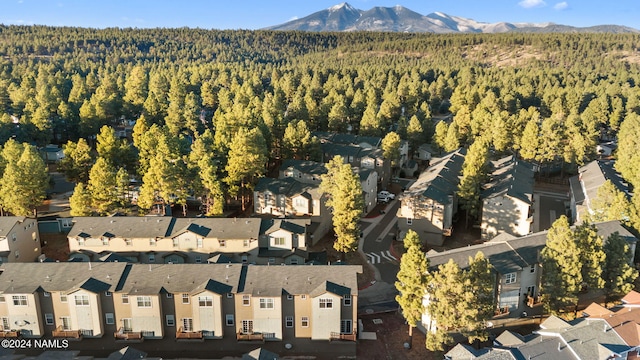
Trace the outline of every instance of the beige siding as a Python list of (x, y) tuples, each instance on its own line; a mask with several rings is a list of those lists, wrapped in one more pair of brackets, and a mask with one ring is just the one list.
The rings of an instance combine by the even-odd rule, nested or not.
[[(312, 338), (312, 328), (313, 322), (312, 315), (313, 317), (312, 306), (313, 302), (311, 298), (307, 295), (303, 296), (299, 295), (294, 296), (295, 308), (295, 319), (294, 317), (295, 325), (295, 337), (300, 338)], [(302, 326), (302, 317), (307, 317), (309, 323), (307, 327)]]
[[(282, 340), (282, 329), (283, 325), (282, 310), (282, 301), (281, 297), (254, 297), (252, 307), (253, 309), (254, 331), (273, 335), (273, 340)], [(261, 299), (267, 303), (271, 300), (273, 304), (273, 308), (261, 307)]]
[[(341, 297), (328, 292), (311, 299), (312, 305), (312, 313), (313, 313), (311, 321), (312, 337), (313, 340), (328, 340), (332, 332), (339, 333), (340, 331), (341, 311)], [(320, 305), (321, 299), (328, 299), (332, 300), (332, 308), (321, 308)]]
[[(69, 310), (69, 316), (71, 320), (71, 330), (91, 330), (94, 336), (98, 337), (103, 335), (103, 313), (100, 304), (99, 295), (84, 290), (80, 290), (67, 295), (67, 303)], [(88, 305), (78, 304), (76, 302), (76, 297), (86, 297), (88, 300)]]
[[(32, 294), (5, 294), (8, 318), (9, 318), (9, 323), (12, 329), (21, 330), (23, 337), (40, 337), (44, 335), (43, 324), (44, 321), (41, 312), (40, 305), (37, 293)], [(27, 305), (14, 305), (13, 298), (15, 296), (22, 296), (26, 297)]]
[(16, 218), (16, 222), (15, 224), (8, 233), (7, 237), (0, 238), (0, 251), (11, 251), (7, 258), (7, 262), (32, 262), (36, 261), (41, 252), (39, 233), (35, 219), (25, 218), (23, 222), (17, 220), (22, 218)]

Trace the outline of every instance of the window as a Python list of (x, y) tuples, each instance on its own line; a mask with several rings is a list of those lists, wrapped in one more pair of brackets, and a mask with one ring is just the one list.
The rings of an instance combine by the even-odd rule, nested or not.
[(351, 334), (353, 330), (352, 327), (352, 320), (341, 320), (341, 331), (340, 329), (341, 334)]
[(10, 330), (9, 318), (5, 317), (2, 317), (1, 322), (2, 320), (2, 330)]
[(45, 313), (44, 316), (45, 320), (45, 324), (48, 325), (54, 325), (54, 318), (52, 313)]
[(78, 245), (83, 246), (85, 243), (85, 239), (80, 237), (81, 238), (77, 238), (78, 244)]
[(535, 272), (535, 269), (536, 265), (534, 264), (530, 266), (530, 272), (533, 273)]
[(106, 297), (111, 297), (112, 295), (112, 293), (108, 291), (106, 291), (105, 294)]
[(235, 322), (234, 321), (234, 315), (232, 314), (226, 314), (225, 318), (225, 322), (226, 326), (234, 326)]
[(15, 233), (12, 233), (11, 236), (13, 241), (16, 241), (17, 239), (17, 237)]
[(60, 294), (60, 302), (65, 303), (67, 303), (67, 295), (63, 294)]
[(260, 309), (273, 309), (274, 307), (274, 303), (273, 299), (269, 298), (260, 298), (259, 302), (260, 304)]
[(242, 300), (242, 305), (245, 306), (250, 306), (250, 295), (243, 295)]
[(166, 322), (166, 326), (171, 327), (175, 326), (175, 320), (174, 315), (167, 315), (165, 316)]
[(12, 297), (14, 306), (27, 306), (28, 304), (26, 295), (16, 295)]
[(183, 331), (185, 332), (189, 332), (193, 331), (193, 319), (191, 318), (183, 318), (182, 321)]
[(293, 300), (294, 297), (292, 296), (294, 295), (288, 294), (287, 296), (287, 300)]
[(122, 296), (122, 304), (129, 304), (129, 299), (128, 295), (124, 294)]
[(149, 308), (152, 306), (151, 303), (151, 297), (149, 296), (138, 296), (137, 299), (137, 306), (140, 308)]
[(288, 329), (289, 328), (293, 327), (294, 322), (293, 317), (294, 316), (286, 316), (285, 321), (285, 325)]
[(295, 206), (298, 207), (305, 207), (307, 205), (307, 201), (305, 199), (301, 198), (296, 198), (295, 201)]
[(505, 284), (511, 284), (516, 282), (516, 274), (515, 272), (513, 273), (509, 273), (505, 275)]
[(244, 239), (243, 242), (243, 247), (249, 247), (250, 245), (250, 240), (248, 239)]
[(171, 293), (166, 293), (166, 298), (171, 299), (173, 298), (173, 294)]
[(247, 334), (252, 334), (253, 332), (253, 320), (243, 320), (242, 323), (242, 333)]
[(309, 325), (309, 318), (307, 317), (302, 317), (301, 320), (301, 326), (304, 327), (308, 327)]
[(179, 239), (177, 238), (173, 238), (173, 245), (174, 249), (175, 247), (179, 247)]
[(301, 300), (306, 300), (307, 296), (308, 295), (303, 294), (302, 296), (301, 294)]
[(298, 260), (297, 258), (293, 258), (292, 260), (291, 258), (290, 264), (293, 265), (298, 265)]
[(132, 319), (130, 318), (124, 318), (123, 320), (122, 318), (123, 326), (122, 325), (123, 329), (126, 332), (131, 332), (132, 330)]
[(43, 293), (44, 298), (45, 297), (50, 297), (51, 295), (51, 293), (46, 291)]
[(78, 306), (89, 306), (89, 300), (88, 295), (76, 295), (75, 298), (75, 305)]
[(62, 325), (62, 329), (65, 330), (71, 330), (71, 321), (70, 317), (61, 317)]
[(108, 238), (104, 238), (103, 237), (102, 242), (104, 246), (108, 246), (109, 244), (109, 240)]
[(151, 238), (153, 239), (150, 239), (149, 244), (151, 246), (156, 246), (157, 244), (157, 240), (155, 238)]
[(190, 303), (190, 299), (189, 294), (182, 294), (182, 304), (188, 304)]
[(285, 245), (285, 238), (283, 237), (278, 237), (274, 238), (274, 245)]
[(233, 297), (233, 293), (228, 293), (227, 292), (226, 297), (232, 299)]
[(4, 295), (0, 295), (0, 303), (4, 303), (6, 301)]
[(268, 264), (275, 264), (275, 258), (271, 257), (268, 259)]
[(213, 306), (212, 301), (212, 297), (210, 296), (202, 296), (198, 298), (199, 302), (199, 307), (211, 307)]
[(203, 246), (203, 240), (202, 238), (198, 238), (196, 239), (197, 243), (197, 247), (199, 248), (202, 248)]
[(333, 302), (332, 304), (333, 299), (330, 299), (323, 298), (319, 299), (319, 307), (322, 308), (332, 308), (333, 306)]
[(345, 294), (343, 297), (343, 305), (346, 306), (351, 306), (351, 294)]
[(19, 255), (19, 250), (16, 250), (15, 253), (15, 258), (19, 258), (20, 254)]
[(155, 261), (155, 254), (149, 254), (148, 257), (148, 262), (150, 263), (154, 263)]
[(248, 261), (248, 256), (246, 255), (242, 255), (241, 259), (242, 263), (247, 263)]
[(115, 324), (115, 320), (114, 315), (113, 313), (105, 313), (105, 321), (107, 325), (111, 325)]
[(413, 219), (411, 218), (407, 218), (407, 225), (412, 225), (412, 223)]
[(222, 239), (219, 239), (219, 246), (222, 247), (226, 247), (226, 240)]
[(202, 259), (201, 256), (196, 256), (195, 259), (195, 263), (202, 263)]
[(132, 246), (132, 240), (130, 239), (125, 239), (125, 242), (126, 246)]

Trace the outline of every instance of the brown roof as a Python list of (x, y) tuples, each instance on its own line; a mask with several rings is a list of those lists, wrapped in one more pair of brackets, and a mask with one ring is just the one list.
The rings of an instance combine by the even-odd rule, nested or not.
[(626, 304), (640, 304), (640, 293), (632, 290), (626, 295), (622, 298), (622, 302)]
[(602, 318), (607, 317), (612, 314), (613, 314), (613, 312), (602, 306), (596, 303), (593, 303), (588, 306), (582, 311), (589, 317), (595, 317)]

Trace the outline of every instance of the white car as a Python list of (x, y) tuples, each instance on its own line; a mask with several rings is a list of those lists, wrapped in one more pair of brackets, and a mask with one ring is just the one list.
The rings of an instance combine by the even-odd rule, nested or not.
[(395, 194), (391, 193), (387, 191), (382, 191), (378, 193), (377, 198), (378, 202), (382, 202), (385, 203), (395, 199)]

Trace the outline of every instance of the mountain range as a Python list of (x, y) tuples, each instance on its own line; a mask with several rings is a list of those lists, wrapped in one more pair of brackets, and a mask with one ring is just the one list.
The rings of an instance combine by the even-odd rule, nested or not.
[(616, 25), (604, 25), (582, 28), (550, 23), (512, 23), (508, 22), (488, 23), (476, 21), (472, 19), (452, 16), (439, 12), (422, 15), (407, 8), (399, 5), (392, 7), (374, 7), (366, 11), (357, 9), (345, 2), (292, 21), (266, 28), (268, 30), (291, 30), (317, 32), (334, 31), (338, 32), (359, 31), (430, 33), (500, 33), (516, 31), (521, 32), (579, 32), (640, 33), (637, 29)]

